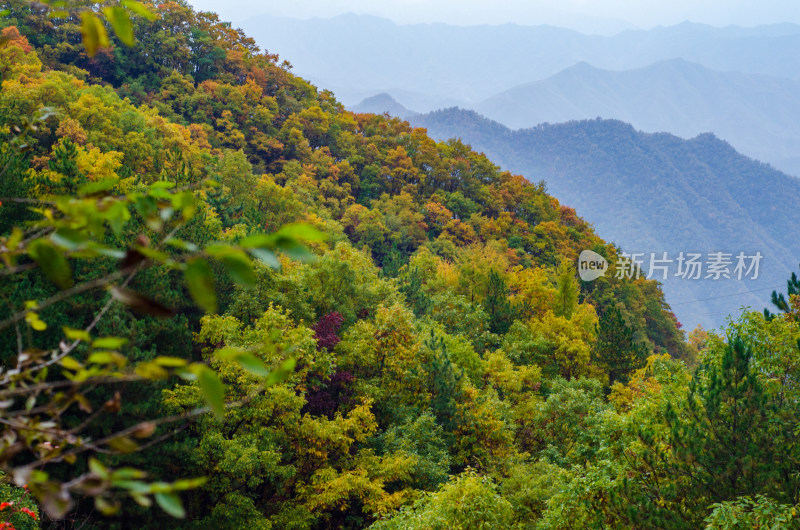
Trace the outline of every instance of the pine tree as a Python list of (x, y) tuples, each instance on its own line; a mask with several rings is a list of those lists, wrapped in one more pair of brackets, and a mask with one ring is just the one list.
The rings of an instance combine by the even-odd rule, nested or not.
[(227, 196), (222, 187), (217, 188), (213, 188), (207, 191), (207, 202), (218, 214), (222, 222), (224, 227), (230, 227), (237, 223), (242, 214), (243, 208), (243, 204), (233, 204), (229, 196)]
[(734, 500), (743, 496), (765, 495), (779, 502), (796, 504), (797, 477), (790, 458), (791, 448), (782, 444), (779, 440), (793, 440), (792, 431), (798, 418), (781, 415), (758, 380), (752, 361), (751, 350), (740, 337), (734, 337), (725, 348), (721, 359), (712, 359), (700, 368), (690, 384), (689, 394), (685, 402), (677, 407), (669, 403), (665, 415), (668, 453), (664, 455), (653, 432), (641, 432), (640, 437), (645, 446), (652, 449), (644, 455), (649, 480), (629, 483), (625, 499), (619, 506), (637, 527), (683, 528), (699, 528), (709, 512), (711, 504)]
[(609, 387), (618, 381), (623, 383), (627, 382), (629, 376), (632, 371), (644, 366), (647, 354), (647, 348), (645, 344), (638, 342), (634, 339), (634, 329), (627, 325), (621, 312), (617, 307), (612, 307), (601, 315), (599, 322), (596, 327), (597, 333), (597, 340), (594, 350), (595, 361), (609, 374)]
[(491, 270), (489, 276), (487, 287), (487, 291), (484, 303), (484, 308), (490, 317), (490, 329), (493, 333), (500, 334), (505, 334), (513, 321), (513, 309), (508, 300), (509, 290), (503, 278), (496, 271)]
[(400, 291), (405, 295), (406, 299), (417, 316), (425, 315), (431, 306), (431, 299), (424, 289), (423, 277), (418, 267), (414, 266), (409, 268), (401, 277), (403, 281), (400, 287)]
[(431, 409), (438, 423), (445, 430), (448, 442), (452, 443), (452, 434), (456, 426), (456, 413), (461, 384), (464, 372), (455, 368), (449, 358), (443, 337), (437, 337), (432, 329), (430, 338), (424, 342), (432, 354), (425, 370), (429, 377), (429, 390), (431, 394)]
[[(791, 301), (792, 296), (800, 295), (800, 280), (795, 272), (793, 272), (789, 280), (787, 280), (787, 289), (788, 301), (783, 293), (778, 293), (777, 291), (773, 291), (771, 297), (772, 304), (780, 311), (784, 313), (792, 312)], [(764, 315), (767, 320), (771, 320), (775, 316), (766, 307), (764, 310)]]
[(74, 179), (79, 175), (79, 170), (77, 164), (77, 146), (68, 138), (64, 138), (54, 151), (54, 157), (49, 161), (48, 165), (51, 170), (59, 173), (67, 178)]
[[(29, 185), (25, 178), (25, 173), (29, 167), (26, 155), (18, 152), (7, 144), (0, 147), (0, 168), (5, 168), (0, 174), (0, 197), (27, 197), (29, 192)], [(8, 234), (13, 226), (20, 226), (26, 221), (35, 218), (35, 214), (30, 210), (29, 205), (6, 200), (0, 207), (0, 234)]]
[(74, 194), (81, 184), (85, 183), (86, 179), (79, 169), (77, 163), (77, 146), (68, 138), (64, 138), (54, 150), (52, 159), (48, 162), (48, 166), (51, 171), (59, 174), (61, 178), (57, 183), (50, 180), (40, 180), (35, 183), (42, 186), (46, 189), (46, 193), (61, 194)]
[(559, 316), (570, 319), (577, 306), (579, 290), (578, 282), (575, 277), (575, 271), (570, 261), (565, 259), (559, 265), (557, 280), (557, 292), (554, 313)]

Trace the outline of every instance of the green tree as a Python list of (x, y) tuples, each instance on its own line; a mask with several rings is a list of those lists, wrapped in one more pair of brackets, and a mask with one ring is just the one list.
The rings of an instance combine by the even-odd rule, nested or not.
[(502, 334), (506, 333), (514, 319), (514, 312), (508, 298), (509, 290), (504, 279), (495, 270), (491, 270), (489, 274), (486, 294), (484, 300), (483, 305), (490, 318), (490, 329), (493, 333)]
[(448, 355), (444, 338), (437, 336), (433, 330), (425, 344), (431, 352), (431, 357), (425, 367), (428, 377), (428, 387), (431, 394), (431, 407), (438, 424), (442, 426), (447, 436), (448, 441), (452, 443), (452, 435), (456, 426), (456, 419), (457, 405), (459, 401), (463, 372), (453, 365)]
[(446, 530), (457, 530), (503, 528), (512, 528), (513, 509), (510, 503), (498, 493), (496, 484), (490, 478), (478, 476), (474, 471), (467, 471), (446, 484), (435, 493), (422, 498), (409, 508), (401, 511), (393, 517), (379, 521), (370, 527), (373, 530)]
[(661, 471), (650, 481), (638, 481), (639, 494), (627, 497), (620, 510), (630, 515), (632, 523), (638, 526), (658, 526), (662, 528), (697, 528), (709, 514), (711, 505), (732, 501), (745, 496), (766, 495), (780, 502), (797, 503), (797, 479), (789, 469), (793, 466), (792, 449), (780, 444), (787, 430), (792, 431), (799, 416), (786, 417), (780, 414), (776, 405), (768, 396), (753, 367), (752, 350), (742, 337), (736, 336), (724, 348), (719, 358), (708, 359), (691, 381), (687, 401), (677, 406), (667, 403), (664, 418), (668, 427), (667, 441), (669, 449), (665, 460), (652, 431), (642, 430), (641, 439), (653, 452), (644, 456), (649, 469)]
[(569, 260), (562, 259), (557, 272), (556, 286), (557, 290), (554, 302), (554, 315), (570, 319), (577, 306), (579, 291), (579, 287), (574, 268)]
[(596, 328), (597, 332), (597, 340), (594, 347), (593, 354), (594, 359), (604, 370), (608, 375), (608, 385), (612, 386), (616, 382), (626, 383), (631, 372), (645, 365), (647, 354), (647, 349), (645, 345), (636, 341), (632, 327), (627, 324), (620, 310), (616, 307), (610, 307), (605, 313), (601, 314)]
[[(771, 295), (771, 302), (781, 313), (797, 313), (798, 309), (797, 305), (796, 298), (800, 296), (800, 280), (795, 272), (792, 272), (790, 279), (787, 282), (787, 292), (786, 297), (783, 293), (779, 293), (774, 290)], [(775, 316), (765, 307), (764, 315), (768, 320)]]

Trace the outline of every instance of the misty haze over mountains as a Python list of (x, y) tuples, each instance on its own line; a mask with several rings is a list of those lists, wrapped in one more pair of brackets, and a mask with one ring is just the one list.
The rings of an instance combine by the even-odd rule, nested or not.
[[(510, 171), (546, 181), (549, 192), (595, 225), (599, 234), (621, 246), (627, 253), (643, 253), (646, 266), (651, 252), (666, 252), (672, 260), (681, 252), (722, 252), (734, 254), (759, 252), (763, 255), (758, 280), (688, 280), (671, 275), (662, 283), (665, 294), (679, 320), (690, 328), (700, 322), (706, 328), (722, 325), (725, 316), (745, 305), (758, 310), (769, 305), (771, 288), (785, 289), (786, 278), (797, 269), (800, 242), (791, 228), (800, 224), (800, 209), (796, 208), (796, 197), (800, 197), (800, 181), (737, 153), (730, 145), (707, 133), (687, 141), (667, 133), (649, 134), (636, 131), (631, 125), (615, 120), (586, 120), (513, 131), (472, 111), (452, 108), (409, 118), (413, 125), (427, 128), (429, 135), (439, 139), (459, 137)], [(670, 272), (677, 272), (675, 263)]]
[(600, 116), (620, 119), (648, 132), (666, 131), (684, 138), (711, 131), (751, 157), (770, 163), (779, 169), (800, 176), (800, 81), (753, 74), (721, 73), (681, 59), (673, 59), (656, 63), (639, 69), (616, 72), (598, 69), (583, 61), (545, 80), (516, 87), (472, 106), (478, 112), (515, 129), (546, 122), (554, 123)]
[[(612, 36), (589, 35), (550, 26), (453, 26), (442, 24), (399, 25), (382, 18), (350, 14), (327, 19), (301, 20), (262, 16), (243, 22), (244, 29), (258, 40), (281, 52), (299, 74), (334, 92), (339, 100), (352, 108), (365, 99), (384, 92), (410, 111), (422, 113), (454, 106), (473, 109), (513, 129), (577, 119), (618, 118), (648, 132), (664, 131), (687, 138), (711, 131), (744, 153), (794, 175), (800, 175), (800, 45), (800, 26), (788, 23), (746, 28), (733, 26), (722, 28), (690, 23), (644, 30), (627, 30)], [(376, 108), (396, 115), (396, 108)]]
[(442, 139), (457, 137), (485, 152), (493, 161), (534, 181), (545, 180), (551, 193), (597, 227), (599, 234), (630, 251), (761, 251), (765, 256), (761, 279), (753, 283), (667, 281), (663, 288), (679, 319), (688, 325), (719, 326), (727, 312), (734, 312), (742, 305), (767, 306), (771, 287), (783, 291), (786, 278), (800, 259), (800, 244), (784, 228), (800, 223), (800, 181), (772, 168), (800, 176), (800, 26), (788, 23), (748, 28), (731, 26), (723, 28), (687, 23), (648, 30), (627, 30), (611, 36), (590, 35), (551, 26), (453, 26), (442, 24), (399, 25), (375, 16), (344, 15), (328, 19), (300, 20), (258, 16), (242, 24), (245, 30), (293, 64), (295, 72), (330, 90), (355, 112), (389, 113), (427, 128), (432, 136)]
[[(521, 26), (510, 24), (491, 26), (453, 26), (442, 24), (398, 25), (388, 20), (370, 16), (349, 14), (327, 19), (302, 20), (265, 16), (254, 17), (240, 23), (245, 31), (292, 63), (296, 72), (306, 74), (322, 87), (334, 90), (344, 104), (354, 104), (367, 96), (383, 91), (403, 90), (449, 100), (453, 103), (476, 102), (518, 85), (546, 78), (582, 61), (603, 69), (622, 70), (642, 67), (666, 59), (681, 58), (719, 71), (735, 71), (791, 78), (800, 78), (800, 25), (780, 24), (751, 28), (731, 27), (721, 28), (689, 23), (649, 30), (628, 30), (613, 36), (585, 35), (572, 30), (547, 26)], [(425, 112), (433, 108), (418, 108)]]

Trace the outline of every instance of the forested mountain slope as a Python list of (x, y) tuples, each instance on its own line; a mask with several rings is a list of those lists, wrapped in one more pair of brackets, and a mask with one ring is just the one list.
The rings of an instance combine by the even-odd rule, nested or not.
[(695, 281), (670, 277), (663, 286), (678, 315), (686, 323), (715, 327), (744, 304), (756, 308), (768, 305), (771, 288), (779, 287), (797, 264), (800, 244), (785, 227), (800, 221), (797, 209), (779, 207), (800, 194), (800, 181), (737, 153), (730, 145), (707, 133), (687, 141), (668, 134), (645, 134), (622, 122), (611, 120), (579, 121), (512, 131), (471, 111), (451, 109), (411, 118), (415, 124), (426, 127), (435, 138), (459, 137), (506, 167), (534, 181), (545, 179), (549, 193), (574, 207), (593, 223), (598, 232), (630, 252), (659, 253), (699, 252), (753, 253), (759, 250), (764, 256), (759, 278), (754, 281), (721, 280)]
[[(139, 212), (127, 219), (109, 214), (108, 246), (122, 249), (89, 268), (71, 253), (76, 284), (148, 258), (176, 259), (192, 245), (148, 247), (176, 211), (190, 219), (177, 235), (221, 255), (213, 286), (184, 283), (174, 268), (154, 265), (129, 283), (175, 313), (170, 319), (143, 316), (113, 302), (100, 314), (96, 335), (113, 337), (123, 359), (138, 361), (169, 355), (169, 362), (206, 360), (223, 383), (228, 407), (173, 427), (154, 424), (143, 434), (142, 451), (98, 451), (87, 472), (103, 481), (102, 466), (134, 465), (163, 480), (203, 476), (205, 483), (184, 483), (185, 518), (176, 520), (136, 496), (115, 511), (117, 497), (73, 505), (63, 526), (107, 528), (429, 528), (433, 527), (568, 528), (576, 526), (695, 526), (718, 509), (710, 505), (762, 492), (782, 515), (796, 490), (793, 455), (777, 458), (796, 445), (793, 372), (763, 392), (754, 374), (767, 378), (771, 364), (751, 373), (746, 355), (712, 335), (687, 343), (656, 282), (615, 277), (618, 248), (602, 240), (576, 213), (521, 176), (508, 173), (459, 141), (438, 142), (399, 119), (347, 112), (330, 92), (320, 92), (229, 26), (178, 1), (154, 5), (158, 20), (134, 19), (137, 47), (113, 46), (89, 58), (82, 49), (77, 17), (49, 18), (43, 5), (8, 1), (0, 51), (3, 178), (0, 196), (23, 198), (0, 207), (0, 238), (8, 246), (21, 232), (12, 228), (51, 212), (47, 205), (67, 195), (95, 205), (97, 189), (137, 198)], [(11, 366), (20, 343), (35, 351), (57, 347), (64, 331), (82, 329), (109, 299), (104, 289), (60, 297), (50, 275), (28, 266), (10, 269), (16, 281), (0, 283), (3, 322), (19, 307), (27, 311), (21, 332), (3, 331), (2, 365)], [(171, 378), (166, 375), (154, 384), (135, 382), (91, 389), (100, 404), (88, 429), (103, 433), (140, 420), (194, 410), (203, 404), (204, 382)], [(713, 419), (708, 437), (730, 424), (731, 413), (750, 419), (727, 452), (769, 471), (753, 476), (709, 476), (687, 481), (720, 458), (701, 437), (682, 443), (680, 424)], [(284, 255), (255, 252), (265, 263), (251, 271), (217, 242), (243, 245), (298, 220), (311, 227), (312, 260), (290, 247)], [(749, 409), (692, 415), (685, 403), (696, 403), (685, 364), (707, 345), (698, 399), (717, 395), (705, 380), (755, 397), (740, 402)], [(57, 458), (61, 448), (18, 442), (16, 459), (34, 451), (52, 475), (66, 480), (87, 465)], [(243, 352), (273, 368), (295, 358), (297, 368), (284, 380), (269, 382), (229, 361), (231, 352)], [(592, 249), (613, 263), (608, 275), (592, 282), (578, 282), (574, 262), (584, 249)], [(81, 364), (120, 357), (79, 347), (69, 363), (55, 365), (40, 378), (54, 378)], [(769, 322), (749, 314), (741, 323), (750, 332), (794, 334), (788, 315)], [(147, 215), (172, 186), (192, 194), (192, 203), (166, 203), (167, 219)], [(77, 248), (64, 229), (43, 243), (57, 257)], [(784, 408), (754, 415), (752, 405), (779, 397)], [(67, 402), (66, 414), (81, 423), (87, 404)], [(685, 447), (688, 453), (662, 453), (653, 461), (653, 447)], [(162, 497), (158, 501), (172, 516), (184, 513)], [(654, 466), (662, 479), (657, 486), (646, 480)], [(714, 371), (735, 361), (739, 371)], [(197, 309), (198, 289), (208, 312)], [(34, 300), (55, 300), (39, 310)], [(707, 483), (726, 486), (709, 492)]]

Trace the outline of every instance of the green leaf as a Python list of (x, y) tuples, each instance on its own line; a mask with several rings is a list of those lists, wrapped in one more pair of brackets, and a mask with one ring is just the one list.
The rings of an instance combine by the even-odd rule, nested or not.
[(197, 304), (207, 312), (214, 313), (217, 311), (217, 300), (214, 285), (213, 273), (205, 260), (199, 259), (195, 259), (188, 262), (184, 274), (184, 279), (191, 296)]
[(222, 262), (226, 269), (226, 271), (232, 280), (246, 287), (251, 287), (255, 285), (255, 278), (250, 261), (244, 253), (240, 251), (236, 251), (222, 258)]
[(121, 504), (117, 501), (110, 501), (102, 497), (96, 496), (94, 500), (95, 507), (105, 516), (110, 516), (115, 514), (121, 509)]
[(246, 353), (244, 349), (236, 347), (226, 346), (216, 351), (214, 355), (217, 359), (222, 360), (236, 360), (240, 356)]
[(119, 367), (123, 366), (127, 363), (127, 359), (119, 353), (111, 351), (99, 351), (91, 353), (87, 360), (88, 363), (97, 364), (109, 364), (113, 363)]
[(24, 238), (24, 234), (22, 230), (18, 227), (14, 227), (11, 234), (8, 239), (6, 243), (6, 247), (11, 251), (16, 250), (19, 244)]
[(31, 243), (29, 250), (29, 255), (35, 260), (42, 270), (45, 275), (54, 283), (63, 289), (69, 288), (73, 283), (71, 269), (64, 255), (58, 250), (48, 241), (42, 239), (38, 239)]
[(109, 42), (105, 27), (100, 19), (92, 11), (83, 11), (81, 14), (82, 21), (81, 30), (83, 38), (83, 42), (87, 53), (90, 57), (94, 56), (98, 48), (108, 46)]
[(71, 340), (79, 340), (87, 342), (91, 340), (91, 335), (84, 330), (75, 329), (65, 326), (62, 328), (66, 337)]
[(293, 249), (297, 247), (302, 247), (301, 242), (317, 242), (327, 240), (327, 235), (309, 224), (303, 223), (294, 223), (283, 226), (276, 232), (272, 234), (254, 234), (242, 239), (239, 244), (245, 248), (268, 248)]
[(309, 251), (304, 245), (297, 243), (289, 243), (281, 242), (277, 247), (281, 249), (285, 255), (294, 260), (305, 262), (312, 262), (315, 258), (314, 254)]
[(171, 200), (173, 208), (180, 210), (184, 221), (191, 219), (197, 213), (197, 206), (195, 202), (194, 196), (191, 191), (184, 191), (186, 192), (173, 194)]
[(112, 439), (108, 441), (108, 445), (117, 451), (124, 453), (133, 453), (139, 449), (139, 445), (131, 439), (125, 436), (121, 436)]
[(252, 248), (248, 250), (253, 256), (261, 261), (271, 268), (276, 269), (280, 269), (280, 263), (276, 256), (272, 251), (262, 248)]
[(311, 242), (318, 242), (326, 240), (328, 236), (311, 225), (304, 223), (292, 223), (284, 226), (275, 233), (276, 238), (286, 238)]
[[(79, 187), (76, 194), (80, 197), (87, 197), (99, 195), (108, 195), (104, 193), (113, 188), (117, 185), (119, 179), (111, 178), (87, 183)], [(98, 22), (102, 28), (102, 23), (98, 20)]]
[(201, 365), (197, 374), (197, 380), (204, 398), (206, 402), (216, 417), (221, 420), (223, 416), (225, 408), (225, 389), (223, 384), (215, 372), (206, 366)]
[(184, 518), (186, 514), (180, 497), (175, 493), (169, 493), (160, 492), (155, 494), (156, 501), (161, 508), (170, 515), (177, 518)]
[(126, 489), (130, 494), (138, 493), (136, 494), (152, 493), (153, 489), (151, 485), (141, 481), (142, 480), (133, 480), (115, 479), (112, 472), (111, 480), (113, 485), (119, 488)]
[(131, 218), (130, 210), (129, 212), (127, 205), (120, 201), (116, 201), (104, 212), (104, 216), (112, 229), (117, 236), (120, 236), (125, 223)]
[(32, 311), (28, 311), (25, 315), (25, 320), (34, 330), (39, 331), (43, 331), (47, 329), (47, 324), (39, 318), (38, 314)]
[(268, 386), (276, 384), (288, 378), (294, 370), (296, 365), (296, 359), (290, 358), (283, 362), (281, 366), (278, 369), (271, 371), (267, 377), (265, 382)]
[(215, 356), (221, 360), (231, 360), (237, 362), (245, 369), (258, 376), (266, 376), (270, 374), (268, 366), (262, 361), (250, 353), (240, 348), (232, 347), (224, 347), (216, 351)]
[(185, 366), (189, 363), (185, 359), (177, 357), (167, 356), (158, 356), (153, 360), (157, 365), (167, 367), (180, 367)]
[(157, 250), (152, 248), (139, 245), (136, 245), (134, 249), (147, 258), (157, 262), (163, 263), (167, 262), (170, 258), (169, 254), (165, 252)]
[(113, 350), (119, 349), (123, 346), (128, 343), (128, 339), (119, 337), (104, 337), (96, 339), (91, 343), (93, 348)]
[(161, 188), (152, 188), (149, 192), (149, 196), (159, 199), (170, 200), (171, 202), (172, 194), (168, 191)]
[(103, 8), (103, 12), (107, 20), (108, 20), (117, 36), (126, 46), (134, 46), (134, 37), (133, 30), (130, 18), (127, 12), (122, 7), (116, 6)]
[(82, 233), (80, 231), (65, 227), (60, 227), (51, 236), (50, 240), (57, 245), (70, 251), (78, 249), (89, 239)]
[(208, 245), (204, 249), (205, 253), (215, 258), (220, 259), (225, 256), (235, 251), (235, 249), (228, 244), (222, 243), (217, 243)]
[(110, 476), (112, 480), (121, 480), (140, 479), (145, 477), (147, 473), (141, 470), (129, 467), (125, 467), (114, 470)]
[(243, 238), (239, 243), (242, 247), (247, 248), (257, 248), (266, 247), (270, 246), (273, 242), (273, 237), (267, 234), (256, 234)]
[(104, 479), (109, 477), (109, 473), (107, 469), (100, 461), (93, 457), (90, 457), (88, 463), (90, 471), (96, 475)]
[(166, 181), (157, 181), (150, 185), (150, 189), (170, 189), (175, 187), (175, 183), (174, 182)]
[(196, 477), (198, 478), (183, 479), (177, 480), (171, 485), (174, 490), (179, 491), (194, 489), (202, 486), (209, 480), (205, 477)]
[(60, 365), (65, 368), (69, 370), (76, 371), (82, 369), (83, 365), (75, 359), (71, 357), (67, 356), (60, 360)]
[(180, 239), (174, 238), (170, 238), (164, 241), (166, 244), (178, 249), (185, 250), (189, 252), (195, 252), (199, 249), (194, 243), (188, 242)]
[(236, 361), (246, 370), (255, 375), (263, 377), (268, 376), (271, 372), (267, 365), (262, 361), (250, 353), (245, 353), (236, 357)]
[(144, 362), (138, 364), (135, 368), (134, 372), (141, 377), (151, 380), (156, 380), (165, 379), (170, 375), (167, 371), (154, 362)]
[(148, 496), (138, 493), (134, 492), (130, 492), (131, 497), (140, 505), (144, 507), (148, 507), (152, 506), (152, 500)]
[(85, 246), (85, 250), (95, 252), (98, 254), (116, 259), (121, 259), (125, 257), (126, 253), (120, 250), (97, 243), (93, 241), (88, 241)]
[(155, 20), (159, 17), (151, 11), (151, 10), (141, 3), (137, 1), (133, 0), (122, 0), (121, 5), (128, 9), (136, 15), (147, 19), (151, 21)]

